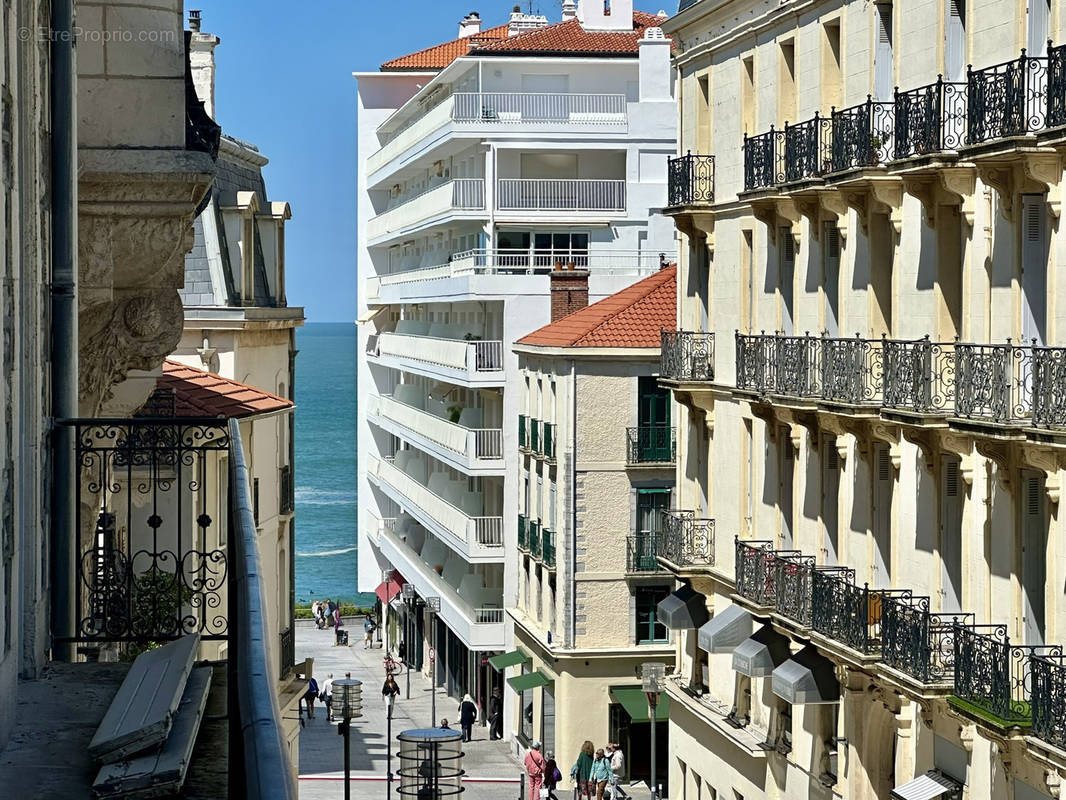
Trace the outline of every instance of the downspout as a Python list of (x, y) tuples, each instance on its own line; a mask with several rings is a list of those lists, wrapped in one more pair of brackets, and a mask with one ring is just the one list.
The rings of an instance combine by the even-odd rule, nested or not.
[(571, 359), (570, 364), (571, 398), (571, 453), (570, 464), (571, 472), (570, 481), (571, 503), (570, 583), (570, 621), (567, 646), (572, 648), (576, 646), (576, 610), (577, 598), (576, 589), (577, 533), (576, 459), (577, 455), (577, 392), (575, 359)]
[(53, 476), (52, 503), (52, 657), (57, 660), (72, 660), (73, 650), (69, 642), (56, 645), (56, 640), (74, 637), (76, 612), (74, 605), (75, 567), (77, 560), (76, 500), (77, 478), (74, 460), (75, 431), (72, 427), (55, 423), (78, 416), (78, 329), (77, 248), (76, 87), (73, 0), (53, 0), (51, 16), (51, 111), (52, 273), (51, 287), (52, 347), (51, 351)]

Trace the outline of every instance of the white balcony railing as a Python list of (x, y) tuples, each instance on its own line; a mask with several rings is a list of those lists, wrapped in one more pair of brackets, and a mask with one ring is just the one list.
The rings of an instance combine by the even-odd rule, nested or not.
[(475, 624), (499, 624), (503, 622), (504, 618), (504, 612), (502, 608), (477, 608), (475, 611)]
[(502, 459), (502, 429), (496, 428), (477, 429), (465, 427), (399, 401), (388, 395), (371, 395), (367, 397), (369, 415), (378, 415), (446, 449), (471, 459), (484, 459), (493, 460)]
[(494, 124), (513, 122), (579, 125), (624, 125), (627, 120), (626, 96), (621, 94), (507, 93), (460, 93), (453, 96), (452, 119), (458, 122), (472, 122)]
[(366, 173), (370, 175), (444, 125), (452, 118), (452, 97), (427, 109), (423, 108), (419, 114), (410, 118), (407, 122), (388, 134), (379, 135), (382, 141), (381, 148), (369, 156), (366, 163)]
[(497, 181), (497, 195), (496, 206), (498, 210), (577, 211), (620, 212), (626, 209), (626, 181), (610, 179), (552, 179), (530, 178), (502, 178)]
[(484, 180), (480, 178), (465, 178), (448, 181), (414, 196), (374, 217), (367, 221), (366, 238), (373, 240), (389, 233), (407, 228), (425, 220), (456, 210), (478, 210), (484, 208)]
[(386, 332), (379, 335), (372, 341), (368, 338), (368, 354), (376, 356), (389, 356), (474, 373), (496, 372), (503, 369), (503, 342), (498, 340), (476, 341), (447, 339), (436, 337)]

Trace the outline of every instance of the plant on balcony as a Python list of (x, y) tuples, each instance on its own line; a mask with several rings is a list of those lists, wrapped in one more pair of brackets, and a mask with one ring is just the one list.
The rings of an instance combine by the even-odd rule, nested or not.
[(463, 408), (460, 404), (455, 404), (448, 407), (447, 410), (449, 421), (454, 424), (458, 424), (460, 419)]

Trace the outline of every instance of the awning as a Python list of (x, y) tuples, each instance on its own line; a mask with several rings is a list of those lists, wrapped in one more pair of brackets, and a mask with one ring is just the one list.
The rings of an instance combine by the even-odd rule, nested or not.
[(765, 625), (734, 649), (732, 667), (738, 673), (751, 677), (765, 677), (771, 675), (775, 669), (789, 659), (791, 650), (788, 637), (776, 632), (769, 625)]
[(706, 607), (706, 599), (704, 595), (695, 591), (690, 586), (684, 586), (663, 599), (657, 606), (657, 619), (662, 622), (671, 630), (683, 630), (699, 628), (708, 620), (708, 613)]
[(552, 681), (541, 672), (536, 670), (532, 672), (506, 679), (508, 683), (513, 690), (520, 693), (533, 688), (549, 685)]
[(889, 796), (895, 800), (935, 800), (940, 797), (946, 800), (957, 796), (962, 787), (961, 783), (936, 770), (931, 770), (923, 775), (893, 789)]
[(772, 671), (772, 687), (774, 694), (794, 705), (835, 703), (839, 701), (840, 689), (832, 662), (818, 653), (814, 647), (807, 646)]
[(402, 587), (405, 581), (403, 577), (394, 569), (391, 581), (382, 582), (374, 591), (383, 604), (388, 604), (389, 601), (401, 595), (402, 591)]
[(378, 306), (370, 308), (357, 318), (356, 323), (358, 325), (362, 325), (374, 319), (380, 313), (388, 308), (388, 306)]
[(709, 653), (729, 653), (753, 633), (753, 620), (751, 614), (736, 605), (731, 605), (702, 625), (698, 632), (698, 644), (701, 649)]
[(488, 662), (495, 670), (500, 671), (507, 667), (514, 666), (525, 662), (529, 660), (529, 656), (519, 649), (516, 649), (512, 651), (494, 656), (488, 659)]
[[(611, 687), (611, 693), (615, 701), (622, 705), (631, 718), (633, 722), (648, 722), (650, 719), (647, 695), (640, 687)], [(670, 697), (661, 693), (656, 710), (656, 721), (662, 721), (667, 720), (669, 716)]]

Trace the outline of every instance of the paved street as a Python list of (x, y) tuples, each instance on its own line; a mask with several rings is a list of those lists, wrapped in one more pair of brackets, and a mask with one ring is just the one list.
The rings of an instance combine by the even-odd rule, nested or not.
[[(384, 676), (382, 649), (364, 650), (360, 628), (351, 628), (351, 647), (333, 647), (333, 630), (317, 630), (310, 622), (296, 621), (296, 659), (314, 658), (314, 675), (321, 685), (331, 671), (337, 680), (350, 670), (353, 678), (364, 681), (364, 717), (353, 721), (350, 750), (353, 798), (386, 797), (386, 716), (380, 692)], [(315, 719), (307, 721), (301, 733), (299, 758), (300, 796), (303, 800), (330, 800), (343, 797), (343, 744), (335, 723), (327, 724), (325, 709), (316, 703)], [(505, 800), (518, 797), (520, 766), (508, 753), (505, 742), (487, 740), (487, 728), (475, 727), (473, 741), (466, 745), (463, 765), (467, 776), (463, 797), (467, 800)], [(411, 700), (400, 695), (393, 713), (393, 735), (408, 729), (428, 726), (431, 710), (430, 685), (420, 674), (411, 672)], [(437, 717), (455, 721), (457, 702), (437, 692)], [(406, 684), (406, 674), (397, 677), (402, 690)], [(393, 770), (398, 767), (393, 743)], [(394, 784), (393, 798), (399, 799)]]

